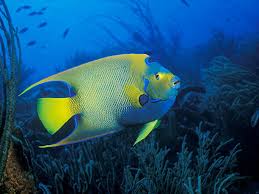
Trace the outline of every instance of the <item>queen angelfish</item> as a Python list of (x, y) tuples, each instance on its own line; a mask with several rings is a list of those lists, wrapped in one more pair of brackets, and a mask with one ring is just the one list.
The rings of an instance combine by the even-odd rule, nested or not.
[(168, 70), (156, 62), (150, 62), (148, 54), (124, 54), (104, 58), (86, 63), (51, 76), (40, 81), (32, 85), (23, 91), (20, 96), (34, 87), (47, 82), (54, 81), (61, 81), (67, 83), (74, 88), (75, 94), (73, 97), (55, 98), (39, 98), (37, 102), (37, 111), (40, 119), (49, 134), (54, 135), (57, 131), (62, 130), (62, 126), (71, 118), (76, 115), (80, 116), (78, 123), (73, 131), (66, 137), (53, 144), (49, 145), (39, 146), (43, 148), (53, 147), (75, 143), (110, 134), (126, 128), (131, 125), (142, 124), (144, 125), (134, 145), (144, 139), (155, 128), (160, 124), (159, 120), (170, 108), (173, 104), (177, 95), (180, 84), (180, 79)]

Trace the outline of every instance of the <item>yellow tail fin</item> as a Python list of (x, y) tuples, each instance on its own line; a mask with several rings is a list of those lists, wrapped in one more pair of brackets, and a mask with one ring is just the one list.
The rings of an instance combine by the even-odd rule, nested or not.
[(75, 106), (73, 102), (72, 98), (39, 98), (37, 104), (37, 110), (39, 117), (42, 122), (44, 126), (50, 134), (55, 134), (69, 119), (77, 113)]

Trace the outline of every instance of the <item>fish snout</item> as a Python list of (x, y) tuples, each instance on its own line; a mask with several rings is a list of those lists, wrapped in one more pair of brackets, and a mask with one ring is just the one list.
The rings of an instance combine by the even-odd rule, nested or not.
[(176, 88), (174, 89), (179, 89), (180, 87), (180, 78), (177, 76), (173, 76), (172, 80), (171, 78), (171, 84), (170, 82), (171, 87)]

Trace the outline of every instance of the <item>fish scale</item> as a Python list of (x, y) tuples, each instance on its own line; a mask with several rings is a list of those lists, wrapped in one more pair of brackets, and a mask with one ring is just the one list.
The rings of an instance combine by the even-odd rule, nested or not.
[[(89, 123), (89, 128), (94, 129), (98, 129), (100, 130), (104, 128), (110, 129), (111, 128), (115, 129), (119, 127), (117, 122), (119, 118), (121, 112), (125, 111), (127, 107), (131, 106), (129, 100), (125, 96), (123, 91), (124, 89), (124, 84), (132, 82), (133, 84), (133, 79), (129, 80), (130, 67), (130, 63), (118, 60), (113, 63), (106, 63), (104, 62), (102, 67), (98, 66), (93, 66), (97, 68), (88, 69), (90, 71), (83, 71), (79, 79), (81, 83), (82, 83), (77, 94), (78, 99), (76, 100), (81, 107), (80, 108), (82, 114), (85, 115)], [(116, 74), (113, 72), (116, 71)], [(113, 84), (118, 83), (120, 84)]]

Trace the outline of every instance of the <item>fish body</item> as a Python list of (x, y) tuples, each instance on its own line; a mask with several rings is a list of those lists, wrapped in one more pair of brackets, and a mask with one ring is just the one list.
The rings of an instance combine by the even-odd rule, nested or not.
[(20, 7), (16, 9), (16, 13), (18, 13), (24, 9), (21, 7)]
[(33, 16), (38, 15), (38, 12), (34, 11), (30, 13), (29, 12), (28, 16)]
[(66, 28), (64, 32), (63, 31), (63, 36), (62, 36), (64, 40), (66, 38), (70, 30), (70, 28)]
[(43, 22), (41, 23), (36, 27), (40, 28), (44, 28), (43, 27), (47, 26), (47, 22)]
[(28, 46), (34, 46), (36, 43), (37, 42), (33, 40), (33, 41), (28, 42), (27, 45)]
[(28, 29), (29, 28), (25, 27), (23, 28), (18, 32), (21, 34), (22, 34), (28, 31)]
[(47, 10), (48, 8), (49, 7), (44, 7), (39, 10), (42, 11), (42, 12)]
[(16, 9), (16, 13), (18, 13), (23, 10), (26, 10), (31, 9), (31, 6), (27, 5), (23, 5), (25, 6), (21, 6)]
[[(52, 147), (74, 143), (110, 134), (123, 129), (131, 125), (142, 124), (146, 124), (135, 143), (137, 143), (143, 139), (157, 126), (158, 121), (169, 109), (173, 104), (179, 87), (178, 78), (158, 63), (153, 63), (149, 64), (147, 61), (148, 56), (144, 54), (127, 54), (108, 57), (93, 61), (51, 76), (32, 85), (24, 91), (21, 95), (37, 85), (51, 81), (64, 81), (74, 88), (76, 95), (72, 97), (62, 98), (39, 98), (37, 105), (38, 115), (43, 124), (50, 134), (54, 134), (73, 116), (79, 114), (80, 118), (73, 132), (65, 138), (56, 143), (51, 145), (41, 146), (43, 148)], [(160, 89), (155, 88), (158, 86), (162, 86)], [(157, 92), (163, 92), (163, 94), (158, 94)], [(144, 99), (141, 103), (140, 99)]]
[(26, 10), (31, 9), (31, 6), (29, 5), (25, 5), (21, 7)]

